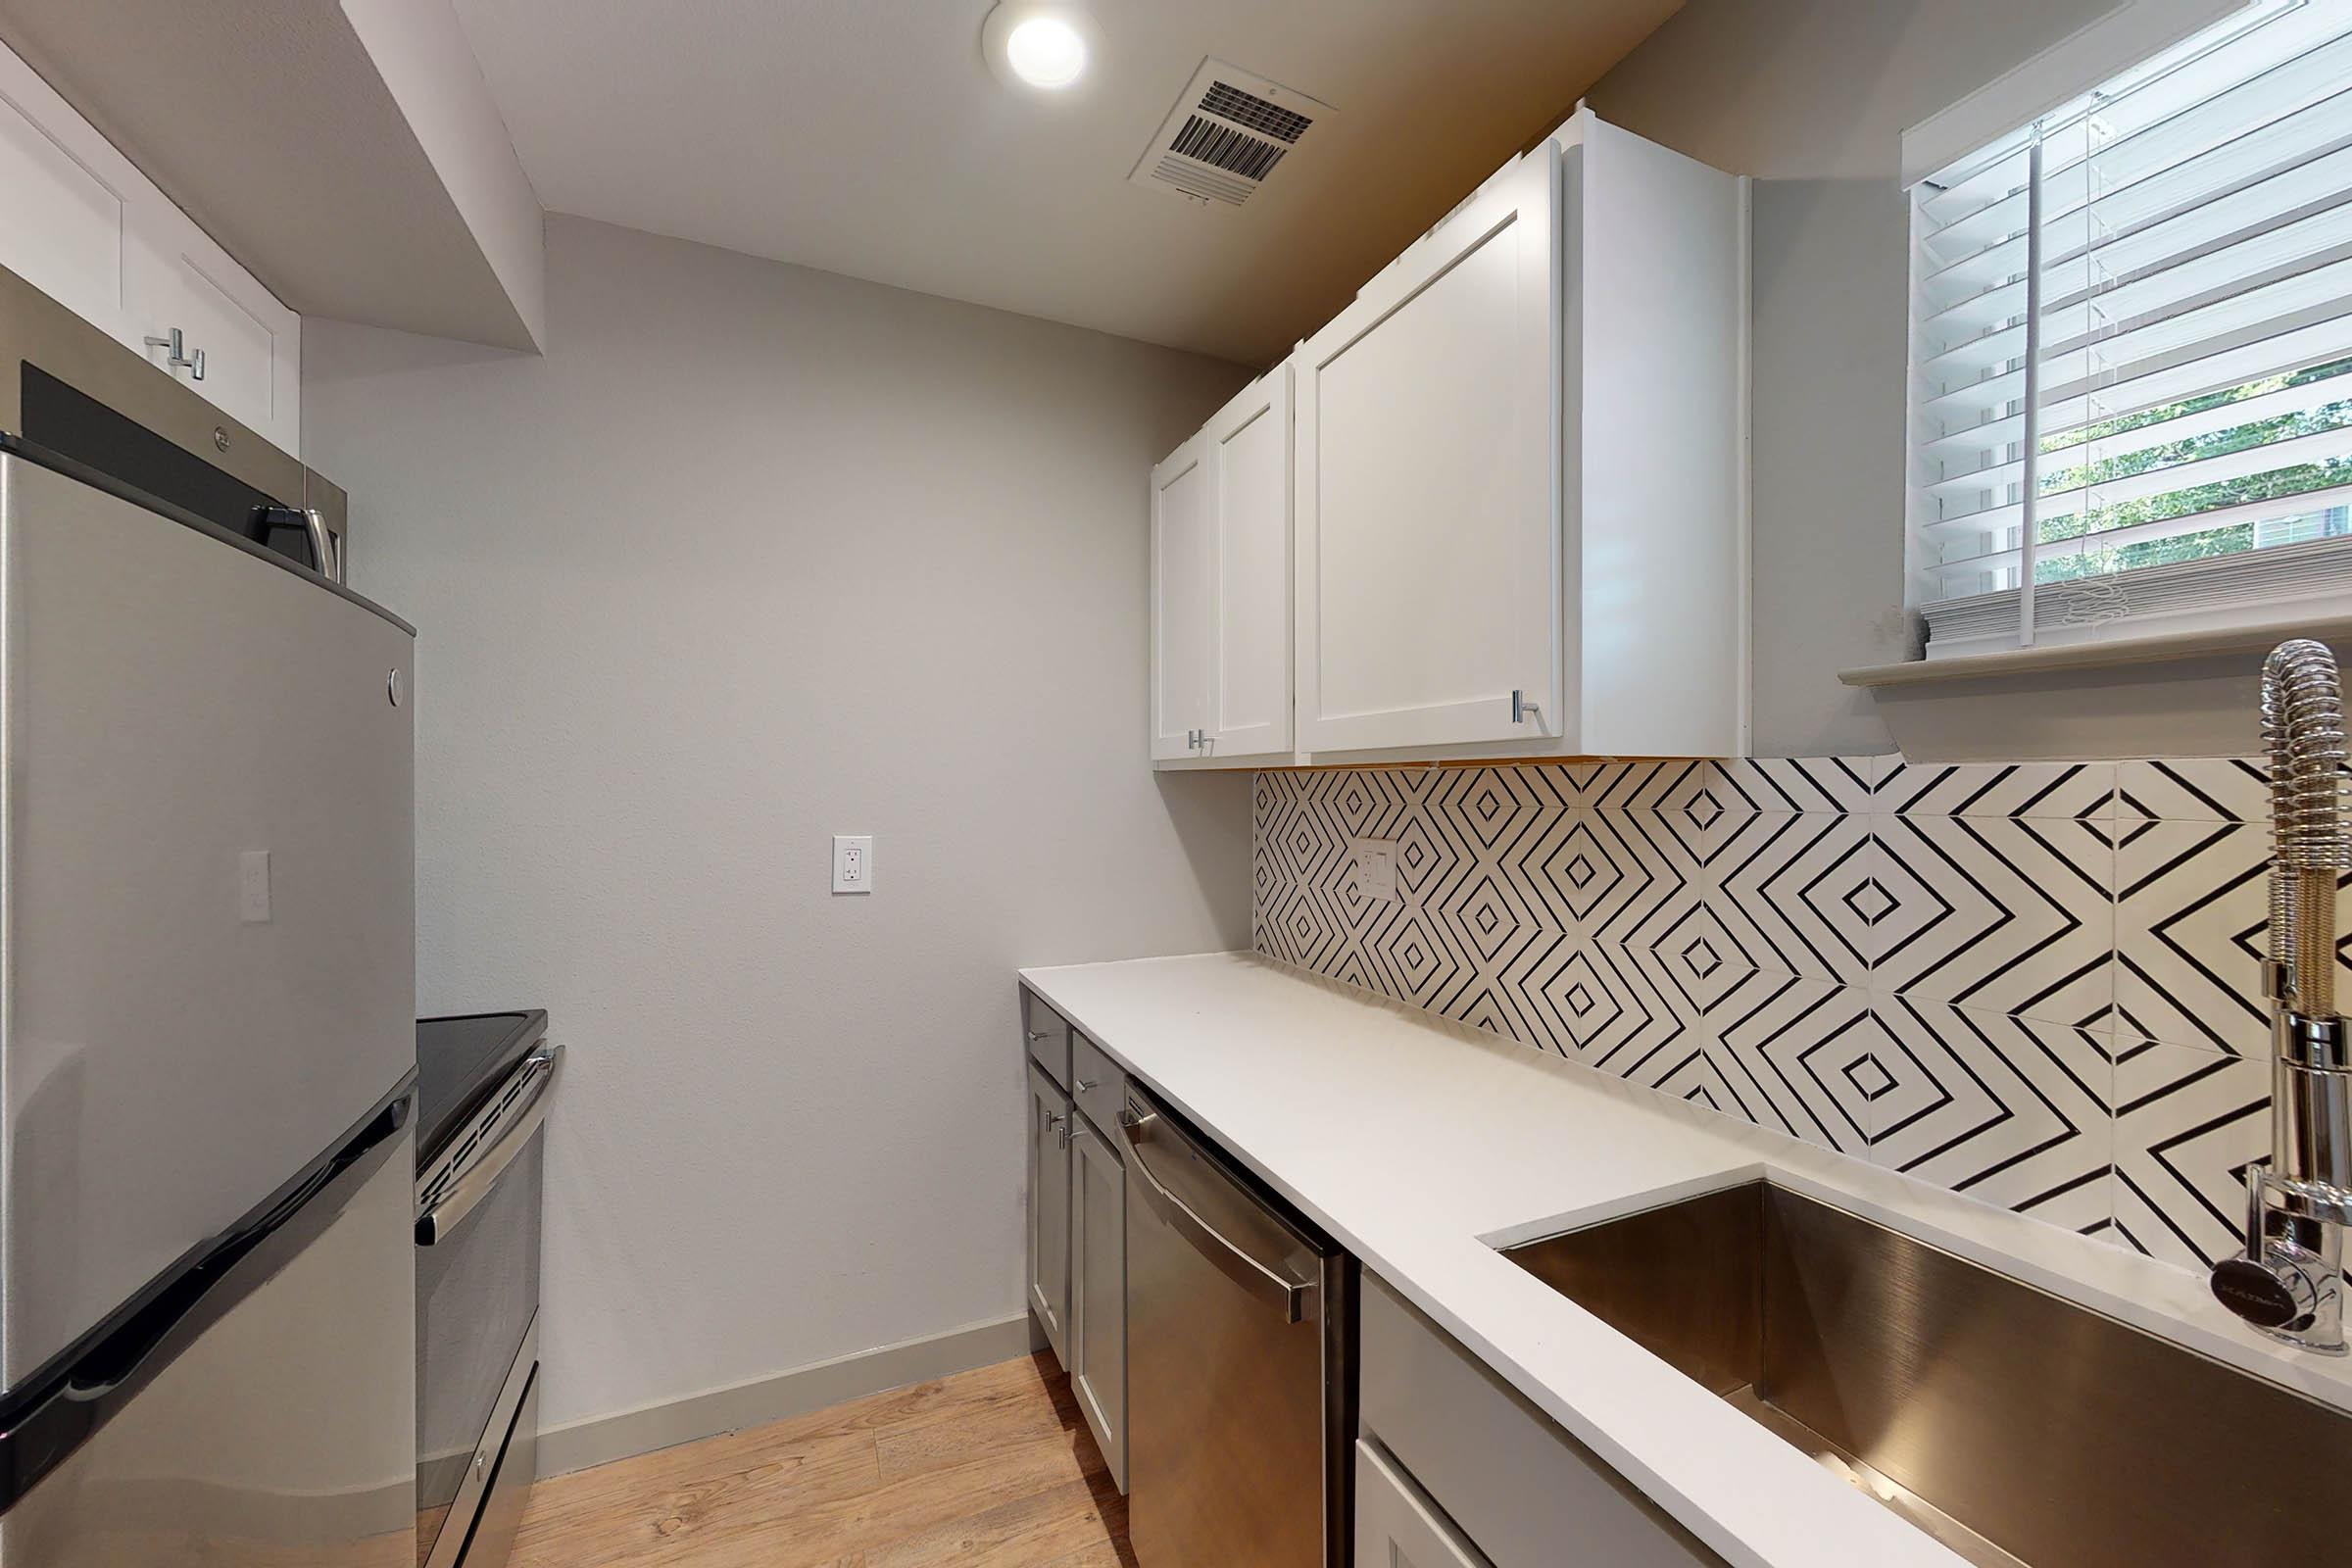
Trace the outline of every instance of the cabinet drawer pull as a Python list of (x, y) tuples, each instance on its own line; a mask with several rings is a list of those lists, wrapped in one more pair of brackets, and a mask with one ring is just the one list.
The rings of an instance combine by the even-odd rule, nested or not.
[(172, 327), (166, 336), (146, 336), (146, 346), (168, 349), (168, 367), (172, 369), (189, 368), (191, 381), (205, 380), (205, 350), (196, 349), (191, 357), (185, 350), (183, 328)]
[(1024, 1037), (1031, 1043), (1043, 1042), (1051, 1037), (1052, 1031), (1048, 1030), (1027, 1030)]
[(1074, 1093), (1088, 1093), (1101, 1086), (1099, 1081), (1080, 1079), (1074, 1079)]

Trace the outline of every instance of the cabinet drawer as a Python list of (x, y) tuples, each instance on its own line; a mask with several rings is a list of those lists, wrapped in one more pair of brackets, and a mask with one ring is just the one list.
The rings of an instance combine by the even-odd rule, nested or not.
[(1487, 1561), (1445, 1518), (1416, 1485), (1372, 1444), (1359, 1440), (1356, 1446), (1355, 1482), (1355, 1561), (1359, 1568), (1489, 1568)]
[(1126, 1101), (1126, 1080), (1120, 1067), (1087, 1037), (1073, 1029), (1070, 1033), (1072, 1067), (1071, 1091), (1078, 1107), (1101, 1132), (1116, 1137), (1119, 1113)]
[[(1360, 1303), (1361, 1422), (1496, 1568), (1555, 1568), (1565, 1560), (1613, 1568), (1720, 1568), (1724, 1561), (1367, 1270)], [(1578, 1543), (1577, 1556), (1563, 1560), (1561, 1543)]]
[(1056, 1085), (1066, 1090), (1070, 1082), (1071, 1028), (1051, 1006), (1025, 987), (1021, 993), (1024, 1037), (1028, 1054)]

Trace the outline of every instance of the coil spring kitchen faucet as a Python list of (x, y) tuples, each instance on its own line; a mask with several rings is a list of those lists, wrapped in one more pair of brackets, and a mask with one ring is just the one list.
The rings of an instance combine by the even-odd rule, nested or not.
[(2345, 1354), (2343, 1315), (2345, 1232), (2352, 1223), (2352, 1053), (2336, 1003), (2336, 894), (2339, 875), (2352, 869), (2352, 839), (2345, 821), (2346, 737), (2339, 670), (2330, 650), (2318, 642), (2294, 639), (2272, 652), (2263, 670), (2262, 716), (2270, 772), (2274, 838), (2265, 991), (2272, 1007), (2275, 1054), (2270, 1159), (2247, 1167), (2246, 1253), (2217, 1265), (2210, 1280), (2215, 1295), (2231, 1311), (2275, 1338), (2321, 1353)]

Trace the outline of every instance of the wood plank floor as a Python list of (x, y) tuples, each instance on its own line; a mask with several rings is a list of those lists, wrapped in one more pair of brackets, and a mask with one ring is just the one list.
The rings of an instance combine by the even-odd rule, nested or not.
[(1126, 1510), (1061, 1374), (1041, 1354), (872, 1396), (776, 1424), (688, 1445), (536, 1483), (516, 1544), (514, 1568), (924, 1568), (940, 1564), (1032, 1568), (1136, 1568), (1126, 1538)]

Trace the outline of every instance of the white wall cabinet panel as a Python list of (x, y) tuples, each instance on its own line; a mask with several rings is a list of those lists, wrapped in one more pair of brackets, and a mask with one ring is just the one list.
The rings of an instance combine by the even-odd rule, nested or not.
[(1186, 760), (1200, 757), (1200, 738), (1210, 726), (1212, 667), (1210, 634), (1213, 617), (1214, 548), (1213, 476), (1202, 460), (1205, 442), (1198, 434), (1155, 467), (1152, 477), (1151, 617), (1152, 755), (1154, 760)]
[[(0, 184), (9, 206), (0, 229), (1, 264), (286, 451), (299, 456), (299, 318), (225, 253), (14, 53), (0, 46)], [(169, 339), (176, 326), (187, 362), (204, 351), (201, 380), (193, 364), (172, 365)]]
[(0, 264), (119, 339), (125, 333), (122, 299), (124, 198), (120, 186), (92, 164), (92, 154), (105, 146), (93, 131), (83, 138), (61, 133), (55, 117), (64, 104), (16, 56), (0, 49), (0, 190), (6, 190), (7, 219), (0, 222)]
[[(171, 208), (133, 236), (125, 278), (125, 296), (139, 347), (153, 363), (288, 452), (299, 456), (299, 317), (276, 300), (182, 214)], [(194, 366), (171, 366), (170, 335), (178, 328), (186, 360), (204, 354), (203, 376), (197, 379)]]
[(1300, 347), (1296, 364), (1297, 748), (1318, 760), (1576, 755), (1738, 755), (1745, 749), (1745, 191), (1741, 182), (1578, 112), (1552, 138), (1509, 165), (1367, 285), (1351, 305)]
[(1298, 699), (1301, 748), (1310, 751), (1524, 740), (1511, 694), (1538, 705), (1537, 722), (1555, 734), (1558, 721), (1556, 499), (1552, 463), (1558, 388), (1559, 152), (1549, 141), (1508, 169), (1365, 287), (1354, 303), (1306, 342), (1298, 359)]
[(1177, 765), (1237, 766), (1293, 760), (1293, 403), (1291, 367), (1285, 364), (1237, 393), (1200, 431), (1153, 470), (1152, 485), (1152, 667), (1154, 760)]
[(1243, 390), (1205, 426), (1204, 441), (1214, 482), (1213, 711), (1208, 748), (1211, 758), (1228, 760), (1289, 752), (1293, 742), (1293, 407), (1291, 367), (1285, 364)]

